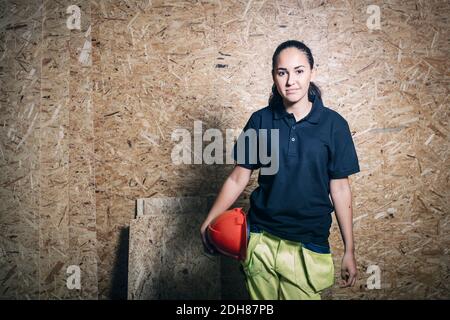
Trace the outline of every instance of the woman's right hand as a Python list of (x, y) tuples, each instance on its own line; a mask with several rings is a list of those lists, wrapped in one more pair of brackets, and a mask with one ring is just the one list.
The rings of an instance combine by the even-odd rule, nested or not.
[(201, 236), (202, 241), (204, 249), (205, 252), (211, 254), (216, 254), (219, 252), (212, 246), (214, 245), (210, 244), (207, 238), (206, 230), (208, 226), (209, 225), (202, 225), (200, 230)]

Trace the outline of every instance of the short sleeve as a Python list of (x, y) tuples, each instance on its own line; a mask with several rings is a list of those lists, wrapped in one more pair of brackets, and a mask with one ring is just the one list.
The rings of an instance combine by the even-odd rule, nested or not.
[(330, 155), (328, 163), (328, 173), (331, 179), (337, 179), (344, 178), (360, 171), (358, 159), (354, 144), (347, 121), (344, 118), (336, 127), (332, 134), (330, 148)]
[(261, 167), (258, 155), (258, 129), (255, 123), (254, 115), (252, 114), (243, 129), (234, 145), (232, 157), (236, 162), (236, 164), (240, 166), (248, 169), (255, 170)]

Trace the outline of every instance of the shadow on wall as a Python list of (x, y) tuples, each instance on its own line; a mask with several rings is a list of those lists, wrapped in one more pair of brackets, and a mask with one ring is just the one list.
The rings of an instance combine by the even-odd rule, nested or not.
[[(198, 166), (197, 170), (199, 171), (197, 176), (202, 178), (201, 180), (187, 181), (186, 186), (182, 186), (184, 190), (196, 190), (194, 195), (208, 195), (208, 200), (207, 211), (203, 213), (197, 229), (199, 228), (213, 204), (225, 180), (231, 172), (233, 165), (226, 165), (224, 160), (224, 164), (214, 164), (210, 165), (204, 164)], [(221, 298), (229, 300), (238, 299), (249, 299), (245, 284), (245, 278), (243, 272), (240, 268), (240, 263), (232, 258), (220, 256), (220, 274)], [(207, 120), (203, 122), (205, 131), (209, 128), (218, 128), (224, 135), (226, 131), (221, 121)], [(231, 206), (233, 207), (240, 206), (246, 207), (248, 200), (239, 202), (239, 200)], [(202, 147), (203, 151), (205, 146)], [(206, 142), (208, 145), (210, 142)]]
[(109, 295), (109, 299), (114, 300), (127, 300), (128, 276), (128, 266), (129, 244), (129, 235), (130, 227), (125, 227), (120, 229), (119, 242), (116, 253), (116, 257), (112, 274), (111, 279), (111, 283)]
[(240, 263), (233, 259), (226, 257), (221, 257), (221, 268), (222, 272), (221, 276), (222, 294), (222, 300), (249, 300), (250, 298), (248, 294), (247, 290), (245, 286), (245, 277), (244, 273), (240, 267)]

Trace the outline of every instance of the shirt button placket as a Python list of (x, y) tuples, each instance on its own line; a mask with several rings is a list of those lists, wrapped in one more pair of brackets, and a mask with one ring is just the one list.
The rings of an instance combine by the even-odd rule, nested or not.
[(289, 150), (288, 154), (291, 155), (297, 155), (297, 144), (296, 140), (297, 140), (295, 136), (295, 130), (296, 124), (292, 125), (290, 132)]

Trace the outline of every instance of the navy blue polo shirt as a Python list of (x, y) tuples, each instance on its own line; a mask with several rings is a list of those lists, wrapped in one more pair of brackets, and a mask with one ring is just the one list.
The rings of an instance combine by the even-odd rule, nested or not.
[[(275, 143), (268, 132), (266, 140), (261, 140), (260, 129), (278, 129), (279, 138), (278, 161), (278, 171), (272, 174), (261, 174), (261, 169), (258, 176), (258, 187), (251, 193), (248, 219), (252, 228), (266, 231), (284, 239), (304, 243), (311, 243), (329, 248), (328, 240), (334, 207), (330, 198), (330, 179), (343, 178), (360, 171), (358, 159), (348, 123), (339, 113), (324, 106), (320, 98), (313, 96), (309, 98), (313, 103), (310, 112), (302, 119), (297, 122), (293, 114), (288, 113), (281, 102), (270, 105), (257, 111), (252, 114), (238, 139), (241, 139), (248, 129), (253, 129), (257, 134), (257, 148), (251, 148), (249, 138), (245, 138), (245, 148), (238, 150), (236, 141), (233, 150), (233, 157), (239, 166), (254, 170), (269, 166), (266, 160), (262, 161), (258, 152), (261, 147), (261, 141), (266, 141), (266, 154), (271, 156), (271, 143)], [(238, 152), (245, 152), (243, 162), (238, 156)], [(255, 159), (250, 156), (254, 152)]]

